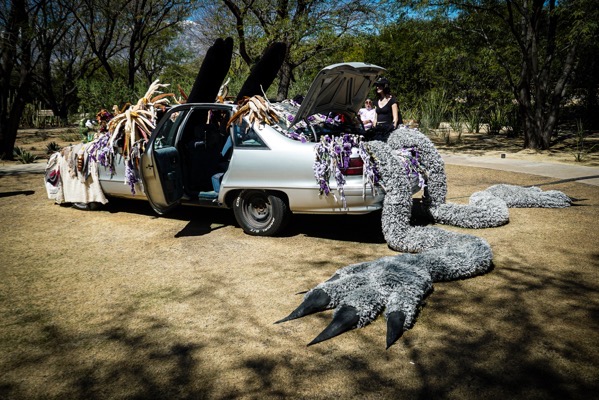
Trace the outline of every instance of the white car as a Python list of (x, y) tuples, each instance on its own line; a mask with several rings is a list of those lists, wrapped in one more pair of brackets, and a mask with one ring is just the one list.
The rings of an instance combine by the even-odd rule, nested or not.
[[(292, 115), (289, 127), (285, 120), (273, 125), (256, 122), (250, 123), (246, 116), (240, 125), (234, 123), (228, 127), (226, 123), (236, 110), (236, 105), (219, 103), (185, 104), (170, 108), (160, 120), (147, 145), (139, 166), (142, 184), (134, 196), (123, 182), (125, 174), (124, 161), (115, 162), (115, 172), (99, 168), (100, 185), (107, 196), (147, 199), (155, 211), (162, 215), (179, 204), (213, 207), (232, 208), (238, 223), (249, 234), (267, 236), (275, 235), (284, 227), (291, 213), (330, 214), (362, 214), (381, 209), (384, 196), (382, 188), (365, 187), (362, 168), (362, 160), (357, 154), (352, 157), (350, 168), (344, 170), (344, 199), (334, 195), (338, 185), (333, 177), (330, 183), (331, 195), (322, 194), (314, 174), (315, 146), (324, 134), (335, 135), (346, 133), (364, 134), (363, 128), (357, 114), (378, 76), (385, 70), (381, 67), (364, 63), (344, 63), (329, 66), (320, 71), (298, 109), (291, 104), (279, 104)], [(330, 123), (324, 121), (313, 123), (314, 115), (337, 116), (344, 122)], [(304, 126), (306, 142), (291, 138), (301, 131), (297, 126)]]

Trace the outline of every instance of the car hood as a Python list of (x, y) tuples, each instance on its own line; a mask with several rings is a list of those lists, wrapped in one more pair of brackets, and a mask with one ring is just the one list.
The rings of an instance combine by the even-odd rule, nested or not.
[(377, 77), (386, 70), (379, 66), (372, 64), (357, 62), (330, 65), (322, 69), (316, 77), (309, 89), (293, 121), (294, 124), (316, 113), (327, 114), (331, 112), (357, 112), (363, 105)]

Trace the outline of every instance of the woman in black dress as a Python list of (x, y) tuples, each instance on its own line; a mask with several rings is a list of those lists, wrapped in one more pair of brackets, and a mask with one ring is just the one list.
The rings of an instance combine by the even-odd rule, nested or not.
[(374, 125), (377, 129), (376, 130), (380, 132), (382, 131), (387, 132), (391, 131), (397, 128), (399, 124), (403, 123), (396, 98), (391, 93), (388, 80), (383, 77), (378, 79), (375, 83), (377, 98), (376, 107), (376, 112), (377, 116)]

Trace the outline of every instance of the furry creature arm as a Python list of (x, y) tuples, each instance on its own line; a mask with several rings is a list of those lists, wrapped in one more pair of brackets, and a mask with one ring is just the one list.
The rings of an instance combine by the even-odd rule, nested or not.
[(383, 312), (387, 321), (387, 348), (397, 341), (414, 323), (418, 308), (424, 298), (431, 290), (434, 282), (467, 278), (488, 272), (492, 267), (493, 254), (490, 246), (484, 239), (471, 235), (448, 231), (432, 226), (410, 226), (410, 220), (413, 201), (411, 187), (403, 162), (396, 154), (405, 148), (417, 148), (427, 173), (425, 203), (436, 222), (474, 228), (497, 226), (508, 222), (508, 207), (568, 207), (572, 200), (561, 192), (501, 184), (473, 194), (468, 205), (444, 203), (447, 191), (443, 161), (431, 141), (418, 131), (402, 128), (393, 132), (386, 142), (374, 141), (367, 143), (375, 156), (386, 192), (382, 215), (382, 230), (389, 247), (398, 251), (418, 254), (403, 254), (348, 266), (339, 270), (329, 279), (307, 292), (302, 303), (288, 316), (277, 322), (284, 322), (329, 309), (335, 309), (333, 320), (309, 345), (324, 341), (350, 330), (367, 325)]
[(417, 309), (422, 300), (432, 289), (432, 279), (424, 264), (421, 264), (418, 255), (407, 254), (398, 256), (386, 257), (370, 262), (351, 265), (337, 271), (330, 279), (306, 293), (303, 303), (287, 317), (277, 322), (283, 322), (328, 309), (335, 309), (333, 320), (309, 345), (315, 344), (330, 339), (347, 331), (367, 325), (385, 310), (385, 317), (387, 321), (387, 348), (397, 341), (405, 331), (412, 325), (417, 313)]

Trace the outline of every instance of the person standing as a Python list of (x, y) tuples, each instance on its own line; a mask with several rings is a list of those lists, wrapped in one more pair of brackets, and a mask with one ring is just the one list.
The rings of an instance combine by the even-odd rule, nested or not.
[(403, 123), (396, 98), (391, 93), (389, 82), (385, 77), (380, 77), (375, 83), (377, 97), (376, 110), (376, 119), (374, 126), (380, 131), (384, 131), (388, 132), (397, 128), (399, 124)]
[(374, 107), (373, 108), (373, 103), (371, 99), (366, 99), (364, 108), (361, 108), (358, 113), (364, 126), (365, 130), (368, 130), (372, 128), (376, 119), (376, 111)]

